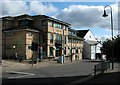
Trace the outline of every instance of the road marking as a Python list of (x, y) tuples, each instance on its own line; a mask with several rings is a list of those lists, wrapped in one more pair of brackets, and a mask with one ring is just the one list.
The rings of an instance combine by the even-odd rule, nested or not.
[(13, 71), (5, 71), (9, 73), (10, 73), (23, 74), (25, 74), (21, 76), (9, 77), (7, 78), (9, 79), (18, 78), (22, 78), (23, 77), (35, 75), (35, 74), (23, 72)]

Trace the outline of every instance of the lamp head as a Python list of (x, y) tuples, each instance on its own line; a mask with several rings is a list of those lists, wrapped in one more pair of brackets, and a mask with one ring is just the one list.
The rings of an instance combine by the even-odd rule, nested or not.
[(104, 11), (104, 15), (103, 13), (102, 17), (107, 17), (108, 15), (107, 16), (105, 9)]

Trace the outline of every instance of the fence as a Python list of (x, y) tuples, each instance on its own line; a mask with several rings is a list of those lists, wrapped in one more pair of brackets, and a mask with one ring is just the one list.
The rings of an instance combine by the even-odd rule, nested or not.
[(110, 69), (110, 62), (108, 61), (100, 61), (102, 62), (94, 66), (94, 75), (98, 74), (102, 73), (100, 74), (105, 73), (103, 72), (107, 70)]

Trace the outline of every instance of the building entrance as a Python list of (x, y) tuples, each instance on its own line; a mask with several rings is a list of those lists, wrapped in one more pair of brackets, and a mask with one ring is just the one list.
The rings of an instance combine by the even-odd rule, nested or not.
[(62, 44), (55, 44), (56, 48), (56, 57), (58, 57), (62, 55)]

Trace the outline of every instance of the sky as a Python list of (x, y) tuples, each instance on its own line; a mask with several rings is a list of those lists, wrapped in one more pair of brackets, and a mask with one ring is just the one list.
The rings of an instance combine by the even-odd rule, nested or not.
[(88, 0), (84, 0), (84, 3), (83, 0), (63, 0), (27, 0), (0, 0), (0, 17), (7, 16), (17, 16), (23, 14), (37, 15), (42, 14), (40, 15), (45, 15), (61, 20), (71, 24), (72, 28), (73, 29), (82, 30), (86, 29), (90, 29), (93, 33), (95, 37), (104, 40), (102, 39), (110, 38), (111, 36), (110, 18), (110, 13), (111, 11), (109, 7), (106, 8), (106, 11), (109, 16), (105, 18), (102, 17), (103, 12), (104, 8), (104, 6), (109, 5), (112, 7), (113, 16), (114, 32), (114, 36), (117, 35), (118, 31), (118, 4), (117, 0), (90, 0), (96, 2), (91, 2)]

